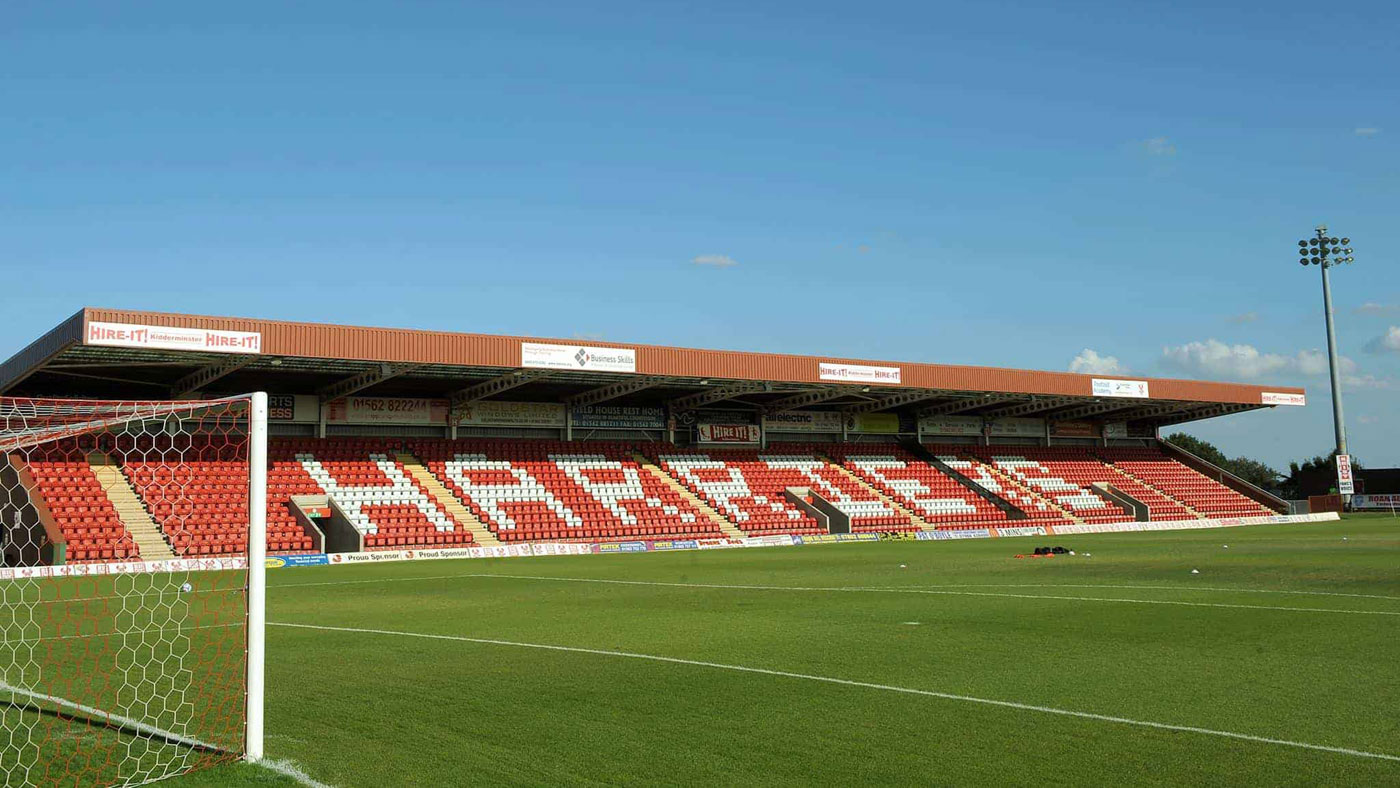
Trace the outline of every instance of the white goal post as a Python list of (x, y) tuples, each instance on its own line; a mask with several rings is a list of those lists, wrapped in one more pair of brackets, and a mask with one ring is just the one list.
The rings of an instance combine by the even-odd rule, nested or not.
[(263, 758), (267, 502), (267, 395), (255, 394), (199, 401), (95, 401), (0, 397), (0, 778), (6, 786), (139, 785), (238, 759), (253, 761)]

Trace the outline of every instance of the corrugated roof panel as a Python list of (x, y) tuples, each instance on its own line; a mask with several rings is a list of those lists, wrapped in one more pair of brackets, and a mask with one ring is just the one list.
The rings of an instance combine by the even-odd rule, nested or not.
[[(90, 308), (73, 318), (111, 322), (255, 332), (263, 334), (263, 354), (276, 356), (507, 369), (521, 366), (521, 343), (530, 342), (636, 349), (638, 373), (686, 377), (830, 384), (819, 377), (820, 362), (900, 368), (900, 388), (929, 388), (963, 391), (1092, 397), (1092, 376), (1070, 373), (699, 349), (603, 342), (454, 333), (159, 313)], [(1261, 405), (1261, 392), (1304, 393), (1302, 388), (1148, 378), (1150, 399)], [(48, 356), (35, 349), (55, 336), (68, 337), (75, 331), (72, 319), (0, 367), (0, 384)], [(872, 389), (885, 388), (885, 384), (871, 383)]]

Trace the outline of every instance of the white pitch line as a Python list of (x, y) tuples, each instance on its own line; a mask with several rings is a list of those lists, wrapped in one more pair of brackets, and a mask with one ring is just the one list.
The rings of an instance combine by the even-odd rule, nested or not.
[(503, 578), (507, 579), (664, 587), (807, 592), (832, 592), (887, 593), (1004, 598), (1159, 605), (1294, 612), (1327, 613), (1391, 616), (1400, 617), (1400, 611), (1378, 611), (1200, 602), (1169, 600), (1150, 600), (1110, 597), (1097, 597), (942, 590), (921, 588), (881, 587), (808, 587), (725, 584), (681, 583), (609, 579), (516, 575), (482, 573), (460, 577)]
[(1136, 585), (1112, 584), (1082, 584), (1060, 583), (1029, 584), (991, 583), (978, 584), (953, 584), (910, 586), (886, 586), (880, 588), (901, 589), (989, 588), (1105, 588), (1110, 589), (1192, 591), (1324, 596), (1400, 601), (1400, 597), (1370, 594), (1298, 590), (1237, 588), (1202, 586)]
[(745, 673), (788, 678), (935, 698), (1155, 729), (1199, 734), (1400, 763), (1400, 756), (1356, 749), (1309, 743), (1199, 727), (1156, 722), (1052, 707), (824, 676), (713, 662), (620, 651), (415, 632), (277, 622), (266, 622), (270, 626), (334, 632), (383, 635), (596, 655), (717, 669)]
[[(36, 692), (0, 682), (0, 690), (31, 699), (46, 702), (130, 728), (146, 735), (194, 748), (217, 751), (226, 751), (225, 749), (193, 737), (184, 736), (134, 719), (68, 700), (57, 696)], [(253, 764), (292, 779), (309, 788), (334, 788), (310, 777), (293, 762), (264, 759)]]
[(173, 742), (197, 748), (224, 752), (223, 748), (192, 737), (188, 737), (124, 716), (115, 714), (90, 706), (74, 702), (57, 696), (40, 693), (0, 682), (0, 690), (37, 700), (44, 701), (134, 729), (149, 736), (157, 737)]
[[(1159, 590), (1201, 592), (1269, 594), (1326, 596), (1400, 601), (1400, 597), (1368, 594), (1297, 590), (1237, 588), (1201, 586), (1137, 585), (1109, 584), (1015, 584), (989, 583), (906, 586), (883, 586), (828, 588), (814, 588), (767, 586), (734, 586), (695, 584), (701, 587), (806, 590), (850, 590), (915, 591), (931, 589), (988, 588), (1098, 588), (1128, 590)], [(459, 574), (364, 579), (270, 584), (268, 588), (288, 588), (423, 581), (486, 577), (528, 577), (534, 579), (549, 579), (530, 576), (502, 575), (490, 573), (457, 573)], [(595, 582), (642, 582), (638, 581), (614, 581), (599, 580)], [(591, 580), (574, 578), (559, 578), (564, 579)], [(1266, 609), (1286, 609), (1270, 607)]]
[(252, 764), (287, 777), (308, 788), (334, 788), (331, 785), (318, 781), (310, 776), (294, 762), (282, 760), (264, 759)]

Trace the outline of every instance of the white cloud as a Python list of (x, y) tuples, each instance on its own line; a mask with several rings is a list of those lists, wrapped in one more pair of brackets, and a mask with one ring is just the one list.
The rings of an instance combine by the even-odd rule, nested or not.
[(731, 267), (737, 265), (737, 261), (727, 255), (711, 254), (697, 256), (691, 260), (693, 264), (723, 268)]
[(1366, 346), (1367, 352), (1378, 353), (1400, 353), (1400, 326), (1390, 326), (1386, 333), (1371, 340)]
[(1296, 361), (1278, 354), (1264, 353), (1249, 345), (1228, 345), (1215, 339), (1210, 339), (1203, 342), (1192, 342), (1174, 347), (1163, 347), (1163, 363), (1186, 372), (1211, 377), (1231, 377), (1249, 380), (1288, 371), (1291, 366), (1296, 366)]
[(1238, 324), (1243, 324), (1255, 322), (1259, 319), (1259, 314), (1255, 311), (1251, 311), (1232, 316), (1227, 319), (1229, 323)]
[[(1249, 381), (1253, 380), (1307, 377), (1314, 378), (1329, 376), (1329, 364), (1326, 354), (1319, 350), (1302, 350), (1292, 355), (1263, 352), (1248, 344), (1228, 345), (1216, 339), (1209, 339), (1203, 342), (1192, 342), (1174, 347), (1163, 347), (1162, 362), (1164, 366), (1204, 378)], [(1352, 359), (1344, 356), (1338, 360), (1343, 387), (1350, 389), (1390, 389), (1395, 382), (1360, 373), (1359, 365)]]
[(1383, 304), (1375, 302), (1367, 302), (1353, 310), (1355, 314), (1364, 315), (1381, 316), (1395, 314), (1400, 314), (1400, 305), (1392, 304)]
[(1158, 136), (1141, 141), (1139, 144), (1142, 150), (1149, 155), (1154, 156), (1162, 156), (1166, 157), (1173, 156), (1177, 153), (1176, 145), (1164, 136)]
[(1357, 127), (1354, 131), (1355, 135), (1365, 137), (1377, 135), (1381, 133), (1381, 129), (1377, 127)]
[(1091, 349), (1085, 348), (1071, 362), (1069, 366), (1069, 372), (1085, 374), (1126, 374), (1130, 371), (1127, 366), (1121, 363), (1117, 357), (1102, 355)]
[(1365, 425), (1373, 425), (1379, 423), (1379, 419), (1373, 415), (1363, 414), (1358, 419), (1359, 423)]

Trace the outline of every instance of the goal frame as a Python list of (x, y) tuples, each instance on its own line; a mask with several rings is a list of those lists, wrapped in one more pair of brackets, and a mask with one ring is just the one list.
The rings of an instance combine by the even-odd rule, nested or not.
[[(219, 749), (230, 758), (255, 763), (264, 759), (266, 624), (266, 591), (268, 499), (268, 395), (263, 391), (202, 400), (132, 400), (120, 401), (34, 398), (28, 402), (81, 407), (87, 405), (168, 406), (176, 412), (200, 409), (202, 405), (238, 407), (246, 420), (247, 514), (246, 540), (243, 546), (245, 575), (241, 584), (245, 606), (242, 615), (245, 631), (243, 662), (244, 696), (242, 700), (244, 728), (240, 742), (236, 732)], [(113, 577), (196, 570), (203, 560), (177, 553), (173, 559), (138, 559), (113, 573)], [(40, 558), (40, 564), (19, 564), (3, 571), (16, 582), (23, 578), (106, 576), (102, 568), (55, 566), (45, 568), (50, 559)], [(90, 429), (103, 430), (128, 419), (91, 422), (37, 436), (37, 441), (4, 448), (0, 460), (8, 462), (11, 448), (21, 451), (24, 445), (38, 446), (87, 434)], [(61, 697), (37, 696), (81, 714), (142, 730), (146, 723)], [(150, 728), (157, 734), (167, 734), (170, 740), (209, 747), (198, 739), (186, 739), (159, 728)], [(22, 480), (18, 489), (36, 496), (39, 488), (25, 486)], [(113, 560), (119, 564), (125, 560), (119, 555)], [(188, 582), (180, 591), (190, 591)]]
[(264, 751), (265, 650), (266, 608), (266, 549), (268, 420), (268, 396), (266, 392), (255, 392), (250, 395), (249, 426), (249, 516), (247, 558), (247, 658), (245, 737), (245, 760), (253, 764), (263, 759)]

